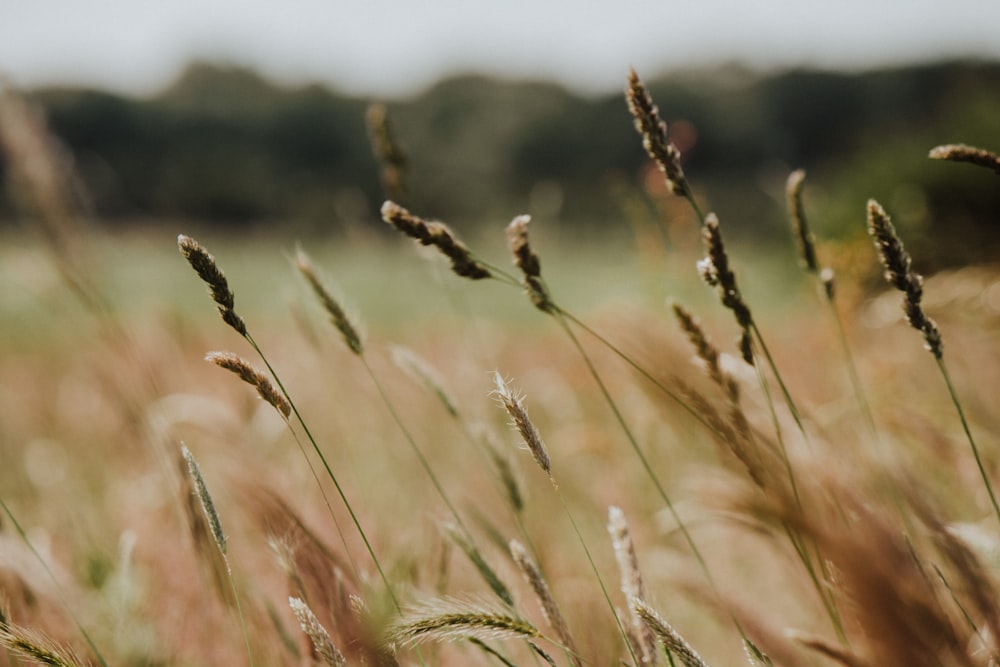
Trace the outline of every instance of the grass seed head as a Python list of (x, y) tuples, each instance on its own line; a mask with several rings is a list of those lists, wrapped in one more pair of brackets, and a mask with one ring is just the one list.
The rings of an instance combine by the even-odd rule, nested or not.
[(674, 628), (657, 612), (643, 600), (634, 597), (630, 602), (634, 611), (653, 632), (661, 643), (686, 667), (708, 667), (702, 658)]
[(809, 228), (806, 220), (802, 198), (802, 194), (805, 178), (805, 171), (800, 169), (791, 173), (787, 179), (786, 190), (788, 210), (793, 231), (798, 247), (800, 258), (807, 271), (815, 274), (819, 271), (815, 248), (815, 239)]
[(735, 275), (730, 268), (728, 257), (723, 241), (717, 216), (710, 212), (706, 217), (702, 233), (707, 255), (698, 265), (700, 273), (708, 284), (717, 287), (722, 304), (733, 312), (739, 326), (744, 330), (749, 329), (753, 323), (751, 312), (741, 295), (737, 286)]
[(553, 312), (555, 307), (541, 278), (540, 267), (540, 261), (536, 253), (532, 250), (528, 238), (527, 227), (531, 219), (529, 215), (521, 215), (514, 218), (506, 229), (509, 247), (514, 257), (514, 263), (522, 272), (524, 276), (524, 283), (533, 304), (544, 312)]
[(950, 144), (936, 147), (929, 152), (929, 157), (933, 159), (939, 159), (960, 162), (964, 162), (991, 169), (996, 173), (1000, 175), (1000, 155), (980, 148), (959, 144)]
[(289, 604), (303, 631), (309, 639), (316, 654), (323, 659), (324, 663), (332, 667), (346, 667), (347, 662), (344, 656), (333, 642), (329, 634), (306, 603), (301, 598), (289, 597)]
[(680, 163), (680, 152), (668, 139), (667, 126), (660, 116), (658, 108), (653, 102), (648, 90), (635, 71), (631, 69), (628, 76), (628, 82), (625, 92), (629, 112), (633, 117), (636, 129), (642, 137), (644, 147), (663, 173), (670, 191), (679, 196), (690, 197), (690, 189)]
[(205, 360), (236, 374), (247, 383), (255, 387), (260, 397), (280, 412), (286, 420), (291, 414), (291, 405), (285, 396), (263, 372), (233, 352), (211, 352), (206, 355)]
[(520, 434), (535, 461), (549, 477), (554, 484), (549, 456), (538, 432), (528, 415), (523, 403), (522, 397), (514, 392), (498, 372), (493, 375), (496, 387), (494, 393), (511, 419), (511, 424)]
[(220, 552), (225, 555), (227, 551), (227, 539), (222, 528), (221, 520), (195, 458), (188, 448), (182, 443), (181, 448), (183, 456), (187, 464), (189, 475), (205, 516), (209, 524), (212, 535)]
[(943, 342), (939, 331), (933, 320), (926, 316), (921, 305), (923, 293), (923, 278), (912, 269), (912, 261), (897, 233), (887, 213), (875, 200), (869, 200), (867, 207), (868, 219), (868, 232), (872, 237), (877, 252), (884, 269), (884, 278), (891, 286), (904, 293), (903, 309), (909, 325), (923, 334), (926, 348), (939, 360), (943, 355)]
[(581, 663), (579, 659), (575, 644), (567, 623), (552, 594), (538, 566), (521, 543), (516, 540), (511, 540), (509, 544), (511, 556), (534, 592), (547, 622), (568, 652), (574, 665), (580, 667)]
[(294, 262), (297, 269), (304, 277), (317, 297), (335, 327), (341, 334), (346, 344), (353, 353), (360, 355), (364, 352), (362, 338), (359, 332), (360, 328), (348, 315), (339, 302), (326, 287), (320, 277), (317, 270), (306, 253), (300, 247), (297, 251)]
[(485, 641), (501, 639), (535, 639), (541, 637), (541, 633), (530, 623), (505, 611), (495, 610), (491, 604), (443, 599), (408, 610), (399, 622), (390, 630), (389, 641), (402, 645), (413, 645), (426, 640), (446, 641), (467, 639), (471, 637)]
[(481, 263), (476, 260), (466, 246), (443, 223), (427, 221), (411, 213), (406, 209), (391, 201), (386, 201), (380, 210), (384, 221), (406, 235), (418, 241), (423, 245), (436, 247), (451, 260), (453, 272), (460, 276), (475, 280), (492, 277), (490, 271)]
[(214, 257), (194, 239), (181, 233), (178, 237), (178, 246), (181, 253), (203, 281), (207, 284), (210, 293), (218, 308), (223, 320), (242, 336), (246, 337), (247, 329), (243, 319), (234, 312), (234, 295), (223, 272), (218, 266)]

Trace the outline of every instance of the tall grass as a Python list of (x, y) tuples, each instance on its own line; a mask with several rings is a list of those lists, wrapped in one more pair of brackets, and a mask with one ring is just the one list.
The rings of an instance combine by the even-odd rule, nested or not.
[[(876, 244), (867, 262), (902, 294), (902, 316), (923, 337), (932, 365), (897, 317), (879, 329), (865, 328), (875, 306), (844, 304), (818, 257), (837, 257), (808, 230), (804, 174), (794, 171), (788, 182), (789, 219), (803, 269), (818, 284), (823, 303), (769, 321), (742, 282), (754, 263), (737, 266), (741, 249), (723, 241), (724, 224), (705, 202), (642, 79), (629, 73), (625, 106), (668, 191), (692, 209), (705, 257), (675, 257), (714, 290), (696, 303), (644, 312), (573, 313), (528, 235), (529, 217), (517, 214), (503, 232), (514, 269), (504, 268), (464, 242), (453, 228), (403, 208), (406, 163), (383, 106), (369, 112), (369, 128), (388, 194), (381, 217), (399, 231), (444, 256), (454, 274), (469, 281), (466, 304), (424, 338), (401, 326), (368, 337), (304, 250), (292, 261), (331, 330), (280, 314), (260, 324), (242, 308), (244, 293), (200, 242), (181, 234), (178, 249), (209, 290), (210, 303), (184, 285), (206, 316), (211, 303), (259, 368), (236, 352), (209, 352), (207, 361), (238, 376), (201, 370), (206, 345), (231, 332), (169, 316), (155, 326), (126, 318), (103, 293), (100, 270), (60, 236), (74, 218), (65, 183), (30, 173), (65, 174), (43, 126), (26, 122), (23, 100), (4, 97), (4, 146), (65, 283), (109, 335), (92, 342), (67, 335), (66, 350), (43, 351), (0, 367), (13, 390), (0, 395), (0, 481), (0, 664), (299, 664), (706, 665), (989, 665), (1000, 661), (1000, 613), (996, 584), (1000, 511), (993, 488), (997, 419), (990, 397), (1000, 381), (991, 346), (998, 321), (964, 321), (945, 308), (926, 313), (936, 283), (917, 274), (887, 211), (875, 201), (858, 204), (858, 225)], [(489, 311), (507, 288), (523, 292), (553, 328), (506, 328), (494, 318), (483, 336), (469, 337), (462, 321)], [(948, 144), (930, 156), (996, 170), (1000, 158), (984, 149)], [(509, 374), (532, 393), (533, 418), (504, 378)], [(420, 350), (424, 361), (383, 339), (396, 336)], [(716, 344), (712, 331), (736, 333), (732, 347)], [(413, 291), (425, 300), (438, 287), (429, 279)], [(31, 156), (48, 164), (41, 173), (23, 169)], [(73, 390), (91, 407), (73, 413)], [(945, 365), (945, 341), (961, 342)], [(12, 125), (35, 139), (11, 138)], [(1000, 287), (997, 273), (982, 299)]]

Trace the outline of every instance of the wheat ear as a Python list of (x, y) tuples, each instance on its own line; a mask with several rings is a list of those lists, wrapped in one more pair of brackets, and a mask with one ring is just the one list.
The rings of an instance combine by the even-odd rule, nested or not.
[(247, 337), (247, 330), (244, 320), (234, 311), (234, 293), (229, 287), (228, 282), (224, 274), (218, 266), (214, 257), (194, 239), (183, 234), (178, 236), (178, 247), (182, 254), (199, 276), (206, 284), (223, 320), (243, 337)]
[(707, 663), (700, 656), (676, 630), (654, 609), (641, 599), (633, 598), (630, 602), (635, 612), (653, 632), (664, 647), (679, 658), (686, 667), (708, 667)]
[(339, 331), (348, 347), (354, 353), (360, 355), (363, 351), (363, 344), (359, 325), (347, 313), (340, 303), (326, 287), (313, 263), (305, 252), (299, 247), (294, 262), (297, 269), (307, 281), (335, 327)]
[(452, 261), (452, 271), (460, 276), (475, 280), (487, 278), (493, 276), (487, 267), (473, 257), (469, 250), (453, 233), (447, 226), (440, 222), (427, 221), (411, 213), (406, 209), (391, 201), (386, 201), (381, 208), (381, 214), (384, 221), (399, 231), (427, 246), (434, 246)]
[[(627, 600), (638, 599), (645, 600), (645, 588), (633, 542), (624, 513), (619, 507), (611, 506), (608, 511), (608, 531), (611, 537), (614, 552), (621, 578), (621, 589)], [(656, 640), (652, 630), (642, 620), (630, 604), (629, 611), (632, 633), (638, 641), (637, 648), (642, 665), (655, 665), (657, 661)]]

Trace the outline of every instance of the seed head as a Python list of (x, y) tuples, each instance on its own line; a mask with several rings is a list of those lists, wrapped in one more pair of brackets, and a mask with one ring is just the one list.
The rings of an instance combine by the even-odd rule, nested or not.
[(991, 169), (996, 173), (1000, 175), (1000, 155), (980, 148), (959, 144), (937, 146), (929, 152), (929, 157), (933, 159), (940, 159), (959, 162), (965, 162)]
[(629, 112), (633, 116), (636, 129), (642, 137), (644, 147), (663, 173), (670, 191), (674, 194), (686, 197), (690, 196), (690, 189), (680, 163), (680, 152), (668, 139), (667, 128), (645, 85), (634, 70), (630, 69), (627, 86), (625, 92)]
[(291, 413), (291, 405), (284, 395), (262, 371), (234, 353), (230, 352), (211, 352), (206, 355), (205, 360), (237, 374), (247, 383), (255, 387), (260, 397), (276, 409), (287, 419)]
[(474, 258), (466, 246), (458, 240), (449, 228), (442, 223), (425, 221), (392, 201), (387, 201), (382, 205), (381, 213), (384, 221), (403, 233), (418, 241), (423, 245), (436, 247), (452, 261), (452, 270), (458, 275), (475, 280), (491, 277), (489, 270)]
[(884, 268), (884, 277), (891, 286), (904, 293), (903, 309), (909, 325), (923, 334), (926, 348), (939, 360), (943, 355), (943, 342), (939, 331), (933, 320), (926, 316), (921, 305), (923, 290), (923, 278), (912, 269), (912, 261), (905, 249), (887, 213), (875, 200), (869, 200), (867, 208), (868, 216), (868, 230), (873, 239), (877, 253)]
[(210, 293), (218, 308), (223, 320), (242, 336), (246, 337), (247, 331), (244, 321), (234, 312), (234, 293), (229, 289), (228, 282), (224, 274), (218, 266), (214, 257), (194, 239), (183, 234), (178, 236), (178, 246), (181, 253), (204, 282), (208, 285)]

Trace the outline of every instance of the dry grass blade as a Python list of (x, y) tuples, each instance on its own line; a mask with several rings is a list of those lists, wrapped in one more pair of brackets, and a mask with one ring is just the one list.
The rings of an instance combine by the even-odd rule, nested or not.
[(874, 200), (870, 200), (867, 205), (868, 221), (868, 230), (873, 239), (877, 253), (885, 270), (884, 277), (890, 285), (904, 293), (903, 309), (909, 324), (924, 335), (926, 348), (939, 360), (943, 355), (943, 342), (936, 324), (924, 313), (921, 303), (923, 292), (923, 278), (912, 269), (912, 261), (885, 210)]
[(553, 484), (555, 483), (551, 470), (551, 463), (545, 447), (537, 430), (531, 421), (523, 404), (522, 397), (513, 391), (499, 373), (495, 373), (494, 378), (497, 389), (493, 392), (511, 419), (511, 426), (517, 430), (526, 444), (532, 456), (541, 469), (548, 475)]
[(991, 169), (996, 173), (1000, 175), (1000, 155), (980, 148), (961, 144), (950, 144), (935, 147), (929, 153), (929, 158), (960, 162), (964, 162)]
[(181, 253), (199, 276), (207, 285), (214, 302), (216, 303), (222, 319), (242, 336), (247, 337), (247, 329), (243, 319), (234, 312), (234, 295), (223, 272), (218, 266), (214, 256), (210, 253), (194, 239), (183, 234), (178, 236), (178, 247)]
[(708, 667), (701, 657), (674, 628), (643, 600), (634, 597), (630, 602), (635, 614), (652, 630), (664, 647), (674, 655), (687, 667)]
[(411, 610), (390, 630), (389, 641), (403, 645), (414, 645), (425, 640), (452, 641), (472, 637), (485, 641), (497, 639), (537, 639), (543, 636), (531, 623), (505, 612), (496, 611), (487, 603), (480, 604), (444, 599)]
[(284, 395), (262, 371), (234, 353), (228, 352), (211, 352), (206, 355), (205, 360), (238, 375), (242, 380), (256, 388), (259, 396), (277, 410), (287, 419), (291, 413), (291, 405)]
[(322, 658), (325, 664), (335, 667), (346, 667), (347, 663), (345, 657), (334, 644), (327, 631), (318, 620), (309, 607), (301, 598), (289, 597), (289, 604), (304, 633), (309, 638), (316, 655)]
[(452, 261), (452, 269), (457, 275), (474, 280), (488, 278), (492, 275), (488, 269), (474, 258), (468, 249), (453, 233), (447, 226), (439, 222), (427, 221), (411, 213), (406, 209), (391, 201), (386, 201), (381, 208), (381, 214), (384, 221), (406, 235), (418, 241), (423, 245), (436, 247)]
[(307, 281), (327, 313), (336, 329), (340, 332), (345, 342), (352, 352), (359, 355), (363, 352), (362, 338), (359, 332), (360, 328), (347, 313), (340, 303), (325, 286), (312, 262), (306, 253), (300, 247), (297, 251), (294, 262), (297, 269)]
[(523, 546), (515, 540), (510, 540), (510, 552), (515, 562), (534, 592), (541, 607), (546, 620), (566, 650), (572, 663), (578, 667), (582, 665), (577, 651), (576, 646), (565, 619), (554, 598), (540, 570)]

